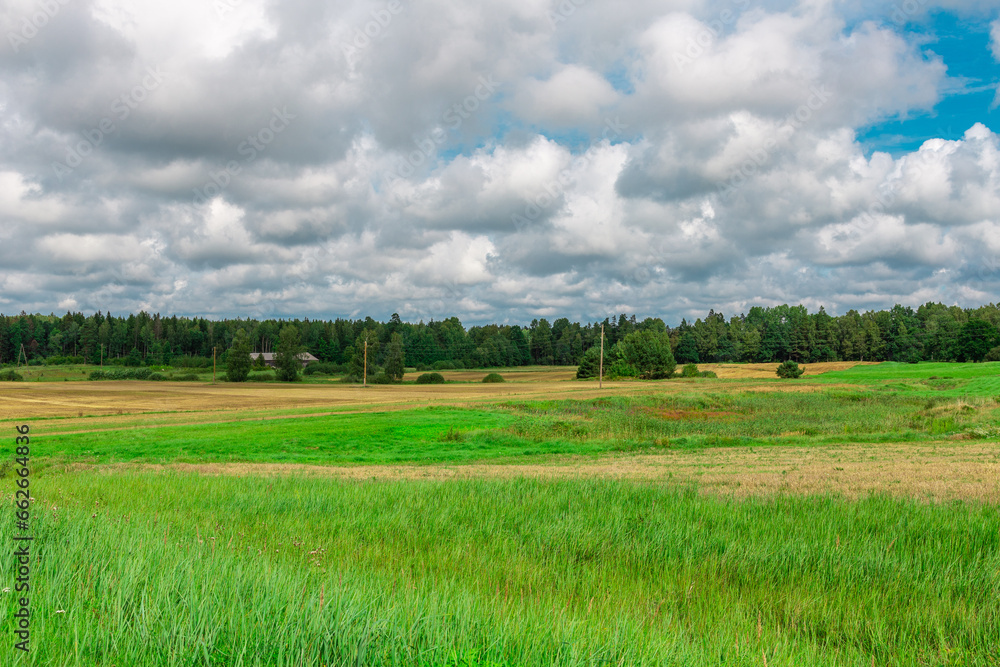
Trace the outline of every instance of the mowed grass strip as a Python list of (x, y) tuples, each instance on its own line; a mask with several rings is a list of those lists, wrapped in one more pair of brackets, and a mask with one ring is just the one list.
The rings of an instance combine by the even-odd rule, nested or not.
[[(959, 503), (929, 504), (872, 497), (854, 502), (832, 497), (778, 497), (739, 500), (700, 496), (692, 489), (596, 480), (339, 481), (312, 479), (79, 473), (40, 476), (34, 485), (33, 652), (30, 659), (12, 654), (10, 664), (121, 665), (445, 665), (830, 665), (995, 665), (1000, 646), (1000, 523), (995, 506)], [(12, 633), (13, 595), (4, 593), (4, 635)], [(0, 538), (10, 544), (12, 523), (0, 521)]]

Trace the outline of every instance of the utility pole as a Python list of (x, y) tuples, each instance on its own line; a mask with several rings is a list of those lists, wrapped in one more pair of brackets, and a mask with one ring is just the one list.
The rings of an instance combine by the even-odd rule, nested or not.
[(599, 388), (603, 388), (603, 359), (604, 337), (604, 323), (601, 326), (601, 341), (600, 346), (599, 369)]
[(367, 339), (364, 342), (364, 357), (363, 380), (363, 386), (366, 387), (367, 385)]
[(216, 347), (213, 347), (213, 384), (215, 383), (216, 379)]

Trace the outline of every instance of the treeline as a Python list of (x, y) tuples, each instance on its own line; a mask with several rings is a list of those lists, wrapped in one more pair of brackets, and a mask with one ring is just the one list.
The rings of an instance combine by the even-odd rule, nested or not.
[(658, 318), (638, 319), (624, 315), (582, 325), (562, 317), (552, 322), (539, 318), (527, 326), (492, 324), (465, 328), (457, 317), (417, 324), (403, 322), (395, 313), (386, 323), (371, 319), (301, 320), (204, 319), (141, 313), (118, 317), (110, 314), (0, 315), (0, 364), (16, 363), (21, 353), (33, 364), (65, 361), (126, 363), (131, 366), (156, 364), (195, 365), (217, 354), (222, 359), (240, 329), (247, 334), (253, 351), (273, 351), (283, 327), (295, 324), (305, 349), (326, 363), (349, 364), (362, 335), (386, 354), (394, 333), (402, 338), (407, 366), (448, 368), (541, 365), (578, 365), (586, 351), (599, 343), (603, 323), (606, 346), (612, 346), (636, 330), (666, 333), (677, 363), (800, 361), (805, 363), (840, 360), (883, 361), (979, 361), (999, 354), (1000, 306), (992, 304), (971, 310), (931, 302), (915, 309), (898, 305), (886, 310), (830, 316), (823, 308), (811, 314), (802, 306), (753, 307), (745, 314), (728, 318), (711, 310), (705, 318), (671, 327)]

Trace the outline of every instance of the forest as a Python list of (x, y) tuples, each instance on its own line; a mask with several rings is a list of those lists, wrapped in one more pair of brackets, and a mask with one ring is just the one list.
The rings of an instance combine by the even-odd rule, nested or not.
[(294, 325), (306, 350), (326, 363), (349, 364), (359, 340), (370, 340), (384, 355), (394, 334), (401, 335), (407, 365), (419, 368), (481, 368), (532, 365), (578, 365), (587, 349), (599, 344), (603, 325), (606, 346), (612, 346), (633, 331), (649, 330), (668, 336), (676, 363), (766, 362), (792, 360), (801, 363), (843, 360), (916, 362), (1000, 360), (1000, 305), (965, 308), (929, 302), (915, 309), (895, 304), (891, 309), (831, 316), (822, 308), (812, 314), (803, 306), (752, 307), (747, 313), (728, 318), (712, 310), (703, 318), (669, 327), (661, 318), (620, 316), (583, 324), (566, 319), (535, 319), (529, 325), (491, 324), (466, 328), (457, 317), (427, 322), (407, 323), (394, 313), (385, 323), (372, 319), (288, 320), (221, 319), (152, 315), (145, 312), (125, 316), (99, 312), (87, 316), (81, 313), (0, 315), (0, 364), (110, 363), (132, 365), (172, 364), (196, 366), (209, 363), (214, 354), (223, 361), (237, 331), (245, 330), (255, 351), (272, 351), (284, 326)]

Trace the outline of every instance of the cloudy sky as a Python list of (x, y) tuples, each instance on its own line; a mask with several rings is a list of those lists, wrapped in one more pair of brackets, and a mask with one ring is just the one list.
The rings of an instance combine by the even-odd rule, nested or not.
[(386, 317), (394, 311), (410, 322), (457, 315), (466, 323), (529, 321), (540, 316), (592, 320), (623, 311), (677, 321), (715, 309), (731, 316), (758, 304), (800, 303), (834, 313), (934, 301), (971, 306), (998, 300), (1000, 272), (1000, 11), (993, 0), (898, 1), (598, 0), (341, 0), (0, 0), (0, 312), (73, 310), (226, 316)]

